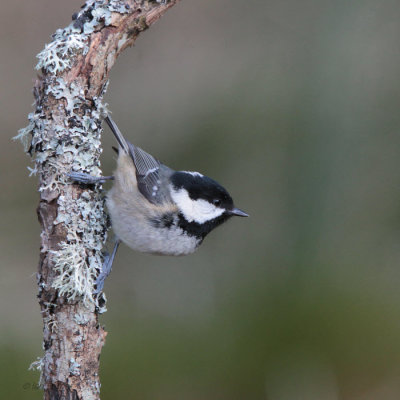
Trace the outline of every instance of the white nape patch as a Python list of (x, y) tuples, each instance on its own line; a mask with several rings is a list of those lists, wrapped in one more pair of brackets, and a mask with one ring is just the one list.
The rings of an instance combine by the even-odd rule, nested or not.
[(186, 189), (181, 188), (180, 190), (171, 189), (171, 196), (174, 201), (188, 222), (196, 222), (200, 224), (204, 223), (220, 216), (223, 214), (225, 210), (214, 205), (203, 199), (194, 200), (190, 198), (188, 193)]
[(201, 174), (202, 173), (191, 171), (180, 171), (191, 175), (194, 176), (201, 177), (205, 176)]

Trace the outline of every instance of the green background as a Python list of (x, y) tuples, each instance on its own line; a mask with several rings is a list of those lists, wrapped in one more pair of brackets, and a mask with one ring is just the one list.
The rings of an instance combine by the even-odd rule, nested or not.
[[(247, 219), (235, 218), (209, 235), (197, 253), (179, 259), (138, 254), (123, 245), (106, 286), (109, 311), (100, 318), (109, 333), (101, 358), (102, 399), (232, 400), (236, 399), (303, 400), (396, 400), (400, 398), (400, 168), (400, 79), (400, 3), (396, 1), (302, 1), (183, 0), (137, 40), (135, 47), (125, 51), (114, 66), (106, 99), (115, 119), (128, 138), (173, 168), (199, 171), (221, 182), (231, 193), (237, 204), (252, 216)], [(27, 371), (29, 364), (42, 354), (41, 344), (42, 326), (35, 285), (40, 233), (35, 213), (38, 198), (36, 177), (28, 177), (29, 160), (19, 143), (9, 141), (27, 122), (26, 116), (31, 110), (35, 57), (56, 29), (67, 25), (81, 1), (43, 0), (2, 3), (0, 31), (1, 130), (0, 255), (0, 397), (6, 399), (40, 399), (42, 395), (36, 387), (39, 373)], [(107, 129), (104, 135), (103, 171), (109, 175), (114, 168), (113, 140)]]

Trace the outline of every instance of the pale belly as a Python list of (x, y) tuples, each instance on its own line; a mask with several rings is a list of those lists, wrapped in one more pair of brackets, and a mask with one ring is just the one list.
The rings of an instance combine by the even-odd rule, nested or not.
[(123, 207), (116, 207), (112, 195), (107, 197), (107, 204), (112, 222), (112, 226), (116, 236), (132, 249), (142, 252), (164, 255), (186, 255), (194, 252), (200, 244), (201, 240), (194, 236), (187, 235), (181, 228), (174, 226), (169, 228), (159, 227), (154, 227), (149, 220), (149, 215), (135, 211), (131, 208)]

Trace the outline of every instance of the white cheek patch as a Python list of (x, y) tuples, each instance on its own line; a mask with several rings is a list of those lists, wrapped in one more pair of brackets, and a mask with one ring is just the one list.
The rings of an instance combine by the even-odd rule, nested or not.
[(203, 199), (194, 200), (190, 198), (188, 192), (184, 189), (176, 190), (172, 188), (171, 193), (172, 198), (179, 208), (188, 222), (196, 222), (200, 224), (204, 223), (220, 216), (224, 213), (225, 210), (214, 205)]

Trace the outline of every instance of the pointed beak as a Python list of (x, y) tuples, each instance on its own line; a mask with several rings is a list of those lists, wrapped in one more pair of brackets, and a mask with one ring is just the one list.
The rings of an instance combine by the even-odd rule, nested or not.
[(243, 211), (237, 208), (234, 208), (228, 212), (232, 215), (243, 217), (248, 217), (249, 215)]

